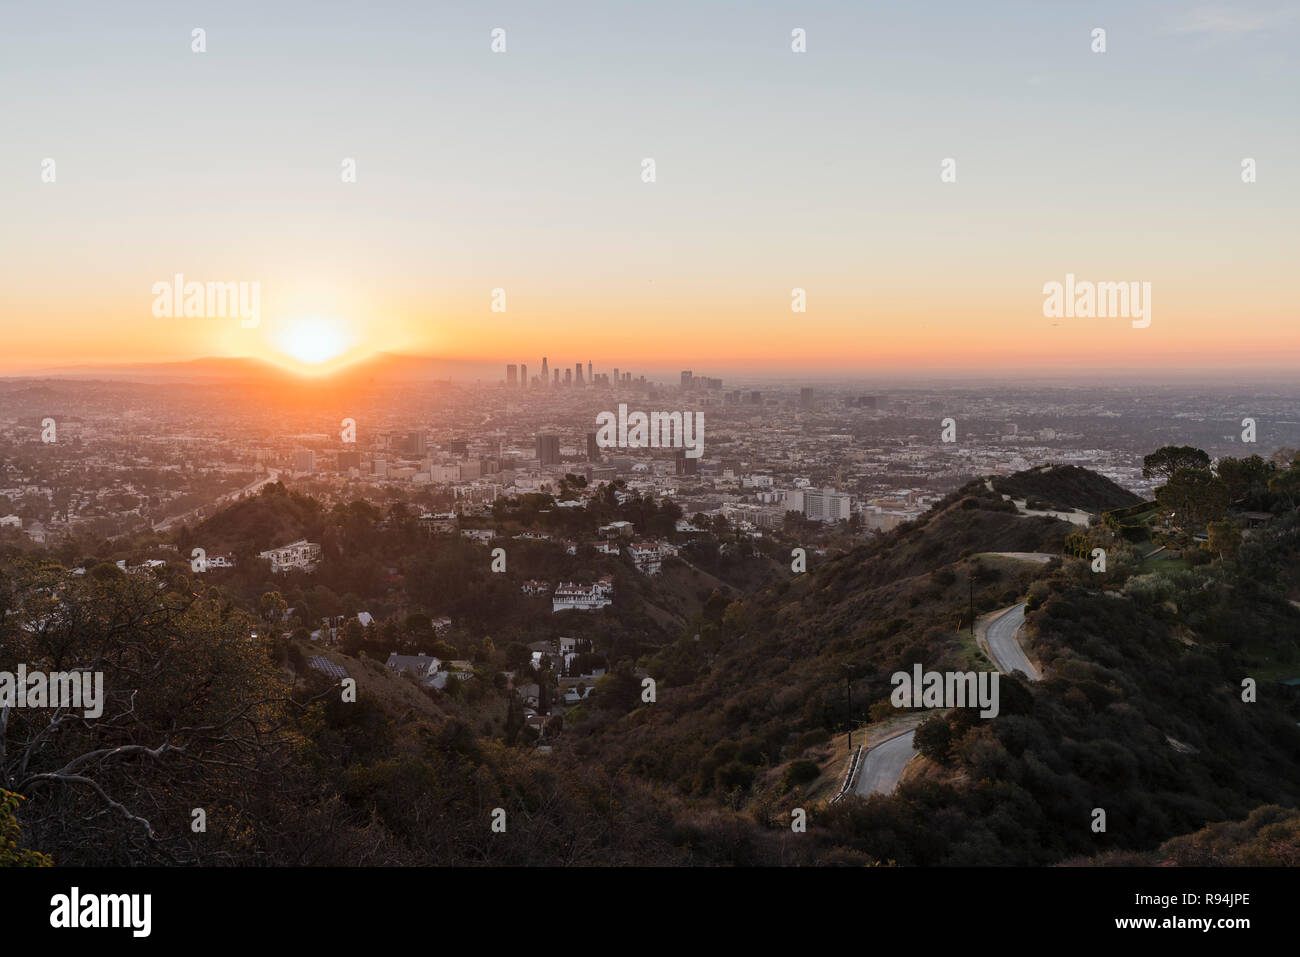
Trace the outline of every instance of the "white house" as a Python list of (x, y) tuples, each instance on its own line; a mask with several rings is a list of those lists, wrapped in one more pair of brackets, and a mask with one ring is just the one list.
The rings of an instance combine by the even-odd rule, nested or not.
[(592, 584), (562, 582), (558, 584), (552, 596), (553, 612), (565, 610), (596, 610), (612, 605), (612, 580), (604, 579)]
[(258, 557), (270, 560), (272, 573), (281, 573), (296, 569), (301, 570), (311, 570), (321, 558), (321, 545), (302, 539), (281, 547), (260, 552)]
[(628, 546), (627, 550), (637, 570), (646, 575), (656, 575), (661, 572), (662, 556), (659, 546), (654, 543), (635, 543)]

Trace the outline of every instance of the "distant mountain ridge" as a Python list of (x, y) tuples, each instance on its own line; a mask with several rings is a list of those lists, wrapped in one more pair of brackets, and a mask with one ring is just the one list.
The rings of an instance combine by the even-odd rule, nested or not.
[(436, 357), (384, 352), (377, 352), (359, 358), (328, 372), (317, 373), (304, 366), (301, 372), (260, 358), (208, 356), (187, 361), (89, 364), (51, 368), (8, 378), (35, 380), (55, 378), (96, 379), (130, 379), (142, 381), (211, 380), (270, 382), (298, 382), (321, 378), (334, 382), (354, 382), (369, 379), (381, 379), (392, 382), (494, 379), (498, 377), (500, 367), (497, 363), (474, 360), (453, 360)]

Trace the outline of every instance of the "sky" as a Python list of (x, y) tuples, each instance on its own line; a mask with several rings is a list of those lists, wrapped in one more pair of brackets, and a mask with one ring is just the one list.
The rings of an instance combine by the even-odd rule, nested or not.
[[(914, 368), (1020, 372), (1300, 369), (1300, 295), (1295, 278), (1300, 196), (1300, 3), (1117, 2), (550, 2), (69, 2), (8, 5), (0, 26), (0, 340), (0, 375), (81, 364), (254, 356), (301, 368), (387, 350), (486, 362), (567, 365), (592, 359), (598, 371), (681, 367), (712, 375), (739, 369), (826, 373)], [(1077, 280), (1150, 282), (1150, 325), (1136, 329), (1127, 317), (1045, 317), (1044, 284)], [(258, 283), (257, 326), (226, 316), (155, 316), (155, 283), (185, 281)], [(794, 29), (806, 30), (806, 53), (791, 51)], [(955, 159), (956, 182), (941, 181), (941, 162)], [(806, 312), (791, 311), (793, 289), (805, 289)], [(1255, 160), (1256, 182), (1242, 182), (1242, 159)], [(493, 29), (505, 30), (505, 53), (491, 51)], [(205, 30), (206, 52), (193, 52), (193, 29)], [(1095, 28), (1106, 30), (1106, 52), (1093, 52)], [(644, 159), (655, 161), (655, 182), (643, 181)], [(342, 181), (345, 160), (355, 160), (355, 182)]]

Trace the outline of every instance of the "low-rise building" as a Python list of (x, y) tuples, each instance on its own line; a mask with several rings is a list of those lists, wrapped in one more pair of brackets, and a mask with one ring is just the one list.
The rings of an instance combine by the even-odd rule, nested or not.
[(446, 513), (426, 513), (421, 515), (418, 521), (421, 527), (431, 534), (440, 535), (455, 535), (458, 529), (458, 516), (453, 512)]
[(612, 579), (603, 579), (594, 583), (582, 583), (562, 582), (557, 585), (552, 596), (553, 612), (565, 610), (598, 610), (612, 604)]
[(259, 557), (270, 560), (272, 573), (280, 573), (296, 570), (310, 571), (321, 559), (321, 545), (302, 539), (282, 547), (270, 549), (259, 553)]
[(422, 682), (430, 681), (441, 669), (441, 660), (435, 657), (422, 654), (416, 655), (399, 655), (392, 652), (386, 662), (386, 666), (399, 674), (403, 673), (410, 674)]
[(660, 573), (662, 564), (662, 555), (659, 545), (655, 543), (634, 543), (626, 547), (627, 551), (638, 571), (647, 575), (656, 575)]

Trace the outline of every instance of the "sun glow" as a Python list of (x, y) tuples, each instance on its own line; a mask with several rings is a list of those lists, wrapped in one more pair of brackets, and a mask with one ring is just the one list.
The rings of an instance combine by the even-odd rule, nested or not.
[(287, 357), (297, 362), (310, 366), (318, 366), (340, 357), (352, 346), (352, 338), (340, 321), (331, 318), (317, 317), (297, 317), (278, 322), (271, 337), (275, 347)]

